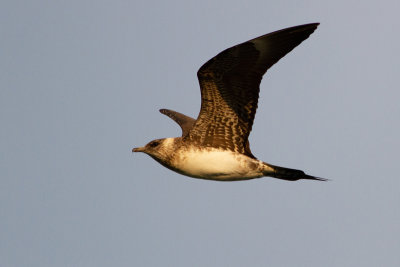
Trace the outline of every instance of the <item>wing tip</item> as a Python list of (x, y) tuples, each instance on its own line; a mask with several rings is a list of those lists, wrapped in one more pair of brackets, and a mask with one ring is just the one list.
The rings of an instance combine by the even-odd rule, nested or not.
[(160, 109), (159, 108), (159, 112), (165, 115), (169, 112), (169, 110), (164, 108)]

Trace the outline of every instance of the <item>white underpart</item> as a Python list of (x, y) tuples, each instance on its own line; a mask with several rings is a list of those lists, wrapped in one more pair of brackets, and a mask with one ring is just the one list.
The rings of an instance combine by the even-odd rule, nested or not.
[(248, 157), (242, 154), (224, 150), (212, 149), (204, 149), (200, 150), (194, 149), (193, 150), (179, 151), (176, 155), (176, 157), (172, 163), (177, 170), (183, 174), (194, 177), (218, 180), (239, 180), (255, 178), (263, 176), (262, 169), (262, 162), (258, 160)]

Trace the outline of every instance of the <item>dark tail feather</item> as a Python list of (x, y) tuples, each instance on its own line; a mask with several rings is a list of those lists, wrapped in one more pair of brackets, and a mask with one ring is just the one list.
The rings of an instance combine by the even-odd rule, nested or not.
[(328, 181), (328, 179), (317, 177), (311, 176), (306, 174), (301, 170), (292, 169), (283, 167), (266, 164), (267, 165), (275, 171), (271, 172), (270, 171), (265, 175), (281, 179), (291, 181), (296, 181), (301, 179), (305, 179), (323, 181)]

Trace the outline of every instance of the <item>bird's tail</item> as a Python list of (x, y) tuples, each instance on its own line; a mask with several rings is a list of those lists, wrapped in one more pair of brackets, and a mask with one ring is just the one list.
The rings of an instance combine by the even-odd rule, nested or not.
[(264, 166), (265, 166), (263, 174), (266, 176), (270, 176), (276, 178), (291, 181), (296, 181), (300, 179), (305, 179), (323, 181), (327, 181), (328, 179), (317, 177), (311, 176), (306, 174), (301, 170), (293, 169), (277, 166), (272, 165), (264, 162)]

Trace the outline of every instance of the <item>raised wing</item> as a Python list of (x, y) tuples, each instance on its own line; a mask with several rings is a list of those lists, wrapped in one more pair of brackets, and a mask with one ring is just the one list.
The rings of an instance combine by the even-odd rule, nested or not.
[(185, 137), (193, 126), (195, 122), (195, 119), (192, 118), (183, 114), (172, 110), (164, 109), (160, 109), (159, 111), (163, 114), (169, 117), (175, 121), (181, 127), (182, 131), (182, 137)]
[(198, 71), (198, 77), (201, 89), (201, 110), (195, 123), (187, 137), (192, 142), (204, 146), (227, 149), (252, 156), (248, 143), (248, 137), (251, 131), (257, 107), (259, 92), (259, 87), (263, 74), (274, 64), (311, 35), (320, 23), (314, 23), (289, 28), (270, 33), (248, 41), (225, 50), (204, 64)]

